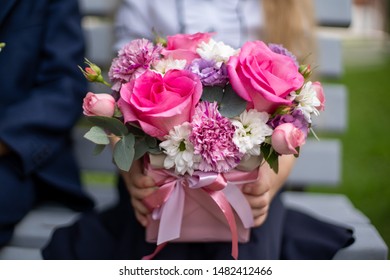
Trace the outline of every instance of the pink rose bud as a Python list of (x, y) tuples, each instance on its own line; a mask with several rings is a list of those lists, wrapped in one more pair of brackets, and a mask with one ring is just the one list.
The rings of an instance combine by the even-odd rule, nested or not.
[(320, 111), (324, 111), (325, 107), (325, 97), (321, 83), (317, 81), (312, 83), (312, 86), (316, 92), (318, 100), (320, 101), (321, 105), (315, 108)]
[(95, 94), (91, 92), (88, 92), (83, 101), (83, 111), (84, 115), (89, 116), (102, 116), (111, 117), (114, 115), (115, 109), (115, 99), (109, 94), (103, 93)]
[(81, 71), (85, 77), (89, 82), (93, 82), (102, 83), (106, 85), (106, 86), (110, 86), (110, 84), (104, 80), (104, 77), (102, 76), (102, 72), (100, 68), (95, 64), (91, 62), (87, 59), (85, 57), (85, 63), (90, 67), (85, 67), (85, 69), (81, 68), (83, 67), (78, 66)]
[(272, 135), (272, 146), (277, 153), (282, 154), (298, 154), (297, 147), (299, 147), (305, 143), (305, 134), (301, 130), (297, 128), (291, 123), (285, 123), (276, 127)]
[(303, 76), (306, 79), (310, 77), (312, 73), (311, 66), (309, 65), (300, 65), (299, 67), (299, 71)]

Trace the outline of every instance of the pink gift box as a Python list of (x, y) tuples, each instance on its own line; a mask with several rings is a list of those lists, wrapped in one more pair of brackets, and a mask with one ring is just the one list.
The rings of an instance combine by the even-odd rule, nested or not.
[(194, 171), (193, 175), (178, 175), (174, 171), (162, 168), (163, 157), (159, 156), (145, 157), (145, 174), (153, 177), (159, 189), (143, 200), (145, 204), (152, 212), (146, 231), (146, 241), (158, 245), (155, 254), (168, 242), (232, 242), (232, 256), (237, 259), (238, 249), (238, 243), (248, 242), (250, 237), (250, 229), (253, 225), (253, 218), (250, 206), (240, 188), (246, 183), (257, 181), (259, 175), (257, 166), (260, 160), (255, 160), (227, 173), (222, 174), (211, 172)]
[[(232, 239), (232, 235), (227, 221), (221, 210), (211, 197), (204, 191), (200, 189), (193, 189), (185, 188), (185, 198), (180, 237), (171, 241), (172, 242), (208, 242), (223, 241), (230, 242)], [(156, 243), (159, 230), (160, 221), (158, 220), (150, 219), (149, 223), (146, 229), (146, 238), (147, 242)], [(249, 241), (250, 229), (245, 228), (240, 218), (234, 213), (237, 228), (238, 240), (241, 244)], [(174, 220), (176, 217), (172, 217)]]

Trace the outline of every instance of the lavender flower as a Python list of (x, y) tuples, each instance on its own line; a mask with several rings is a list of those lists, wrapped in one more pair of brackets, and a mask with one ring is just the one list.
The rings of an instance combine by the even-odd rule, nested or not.
[(269, 125), (274, 129), (278, 126), (285, 123), (291, 123), (305, 134), (306, 138), (308, 133), (309, 124), (302, 112), (301, 110), (295, 110), (291, 113), (293, 114), (288, 114), (278, 115), (269, 121), (268, 124)]
[(159, 59), (162, 47), (160, 45), (154, 46), (152, 42), (151, 42), (146, 39), (136, 39), (127, 44), (121, 49), (119, 51), (117, 57), (113, 61), (108, 74), (110, 79), (114, 85), (112, 86), (113, 90), (119, 91), (121, 84), (124, 83), (129, 82), (132, 78), (137, 77), (147, 70), (152, 63)]
[(199, 170), (205, 171), (224, 172), (231, 170), (238, 165), (243, 155), (239, 151), (237, 146), (233, 143), (233, 139), (235, 128), (228, 118), (223, 117), (217, 110), (217, 103), (202, 102), (197, 106), (192, 122), (192, 131), (189, 137), (189, 141), (194, 145), (194, 154), (202, 156), (199, 165)]
[(281, 45), (279, 44), (275, 44), (269, 43), (268, 46), (272, 52), (287, 56), (288, 57), (290, 57), (295, 63), (299, 68), (299, 64), (295, 55)]
[(199, 76), (201, 81), (204, 86), (225, 86), (228, 81), (228, 76), (227, 69), (225, 63), (217, 63), (212, 60), (207, 60), (200, 58), (198, 59), (194, 59), (188, 67), (191, 72)]

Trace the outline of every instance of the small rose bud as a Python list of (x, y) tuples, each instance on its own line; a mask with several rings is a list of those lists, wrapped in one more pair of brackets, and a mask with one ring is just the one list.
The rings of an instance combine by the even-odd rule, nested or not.
[(89, 116), (102, 116), (111, 117), (113, 116), (115, 112), (116, 104), (115, 99), (109, 94), (103, 93), (95, 94), (91, 92), (88, 92), (83, 101), (83, 111), (84, 115)]
[(299, 67), (299, 71), (305, 79), (309, 78), (310, 77), (312, 73), (311, 66), (309, 65), (300, 65)]
[(91, 82), (95, 82), (102, 83), (108, 86), (110, 86), (104, 79), (103, 75), (102, 77), (102, 72), (100, 68), (95, 64), (91, 62), (87, 59), (85, 59), (85, 63), (90, 67), (86, 67), (85, 70), (81, 67), (79, 65), (79, 68), (82, 72), (86, 79)]
[(277, 153), (282, 154), (298, 154), (297, 148), (304, 144), (306, 139), (305, 134), (301, 130), (297, 128), (291, 123), (285, 123), (276, 127), (272, 135), (272, 146)]

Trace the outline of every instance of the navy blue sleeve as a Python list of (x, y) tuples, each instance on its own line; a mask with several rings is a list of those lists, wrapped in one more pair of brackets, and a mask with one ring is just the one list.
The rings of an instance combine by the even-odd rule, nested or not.
[(71, 129), (81, 115), (82, 100), (87, 90), (87, 84), (77, 65), (83, 65), (84, 49), (84, 41), (77, 0), (35, 0), (33, 1), (17, 1), (7, 16), (0, 21), (0, 41), (5, 42), (6, 46), (0, 54), (0, 140), (6, 143), (21, 160), (21, 171), (25, 174), (31, 173), (42, 165), (46, 163), (68, 143)]

